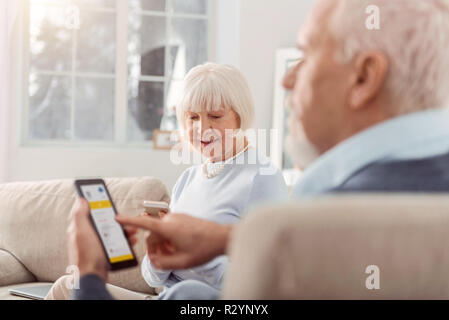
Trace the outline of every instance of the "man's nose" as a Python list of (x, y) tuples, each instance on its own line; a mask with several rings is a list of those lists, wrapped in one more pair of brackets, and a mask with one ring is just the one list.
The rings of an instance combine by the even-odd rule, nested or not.
[(297, 72), (299, 67), (299, 65), (297, 65), (295, 66), (290, 68), (286, 73), (283, 79), (283, 80), (282, 84), (284, 88), (288, 90), (292, 90), (293, 89), (295, 85)]

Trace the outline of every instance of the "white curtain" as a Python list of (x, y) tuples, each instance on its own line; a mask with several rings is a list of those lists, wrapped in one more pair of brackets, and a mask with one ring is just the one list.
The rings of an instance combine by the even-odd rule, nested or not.
[(18, 13), (18, 0), (0, 0), (0, 182), (8, 181), (8, 154), (10, 141), (12, 137), (10, 135), (10, 125), (12, 118), (13, 106), (11, 102), (12, 96), (11, 75), (12, 63), (13, 63), (11, 54), (12, 48), (12, 29)]

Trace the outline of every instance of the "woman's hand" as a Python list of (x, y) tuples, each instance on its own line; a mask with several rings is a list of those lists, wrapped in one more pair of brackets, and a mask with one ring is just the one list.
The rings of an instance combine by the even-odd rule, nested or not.
[(166, 211), (160, 210), (158, 214), (159, 214), (159, 216), (161, 219), (166, 215), (169, 213)]
[[(162, 218), (167, 214), (169, 213), (166, 211), (161, 210), (158, 212), (158, 216), (161, 218)], [(146, 212), (142, 212), (144, 213), (141, 213), (141, 216), (147, 217), (152, 216), (148, 213)]]

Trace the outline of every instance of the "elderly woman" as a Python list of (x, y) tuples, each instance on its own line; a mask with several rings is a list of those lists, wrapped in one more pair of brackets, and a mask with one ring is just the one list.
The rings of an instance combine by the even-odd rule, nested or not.
[[(285, 201), (288, 197), (288, 191), (281, 173), (265, 156), (259, 153), (255, 147), (250, 144), (244, 132), (250, 128), (254, 115), (254, 103), (247, 82), (239, 71), (231, 66), (209, 63), (192, 68), (185, 78), (183, 95), (177, 107), (177, 115), (183, 137), (190, 147), (203, 156), (204, 163), (190, 167), (179, 178), (173, 189), (169, 214), (184, 213), (224, 224), (236, 224), (250, 207), (268, 202)], [(218, 298), (224, 273), (228, 260), (226, 256), (220, 256), (201, 266), (192, 269), (180, 270), (157, 270), (146, 255), (141, 265), (143, 277), (150, 287), (165, 287), (164, 291), (159, 295), (159, 299), (211, 299)], [(62, 299), (70, 297), (68, 290), (63, 288), (64, 281), (60, 279), (53, 287), (47, 298)], [(125, 298), (130, 293), (119, 288), (108, 285), (109, 290), (115, 298)]]
[[(264, 202), (282, 201), (287, 199), (287, 188), (279, 169), (275, 168), (270, 161), (249, 144), (244, 131), (250, 128), (254, 114), (254, 103), (247, 82), (239, 71), (231, 66), (208, 63), (194, 68), (186, 76), (183, 96), (177, 107), (177, 116), (183, 135), (194, 149), (202, 154), (207, 160), (201, 165), (192, 166), (181, 175), (173, 189), (170, 211), (183, 213), (225, 224), (237, 223), (250, 207)], [(142, 273), (148, 284), (153, 287), (166, 286), (159, 298), (212, 298), (218, 295), (227, 262), (226, 256), (218, 257), (206, 264), (192, 269), (182, 270), (157, 270), (146, 256), (142, 264)], [(188, 280), (200, 281), (212, 288), (210, 295), (202, 295), (185, 288)], [(170, 288), (178, 284), (184, 287), (180, 295), (180, 289)], [(190, 281), (191, 288), (196, 286)], [(201, 289), (201, 284), (197, 283)]]

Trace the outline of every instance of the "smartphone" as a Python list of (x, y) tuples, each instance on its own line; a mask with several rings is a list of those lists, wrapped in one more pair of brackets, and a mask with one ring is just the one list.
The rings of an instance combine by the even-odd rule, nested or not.
[(109, 263), (110, 270), (119, 270), (131, 267), (137, 266), (138, 264), (136, 257), (131, 245), (129, 244), (125, 230), (115, 219), (117, 212), (109, 192), (103, 179), (90, 179), (88, 180), (75, 180), (74, 184), (79, 197), (86, 199), (88, 201), (90, 209), (90, 219), (100, 239)]
[(150, 214), (150, 215), (155, 217), (159, 217), (159, 211), (163, 211), (167, 212), (169, 211), (169, 207), (168, 203), (164, 202), (156, 201), (144, 201), (143, 205), (146, 213)]

